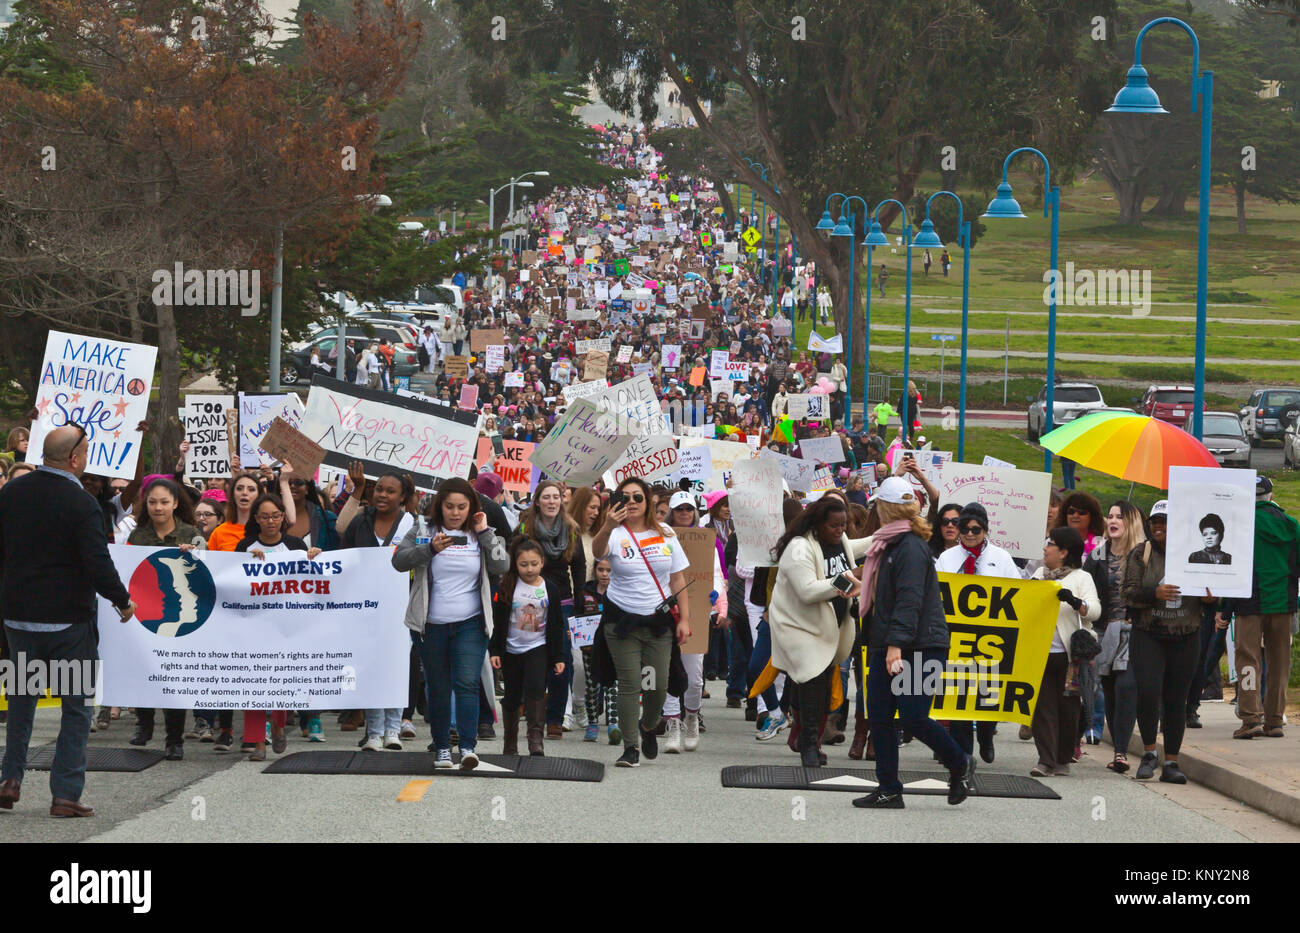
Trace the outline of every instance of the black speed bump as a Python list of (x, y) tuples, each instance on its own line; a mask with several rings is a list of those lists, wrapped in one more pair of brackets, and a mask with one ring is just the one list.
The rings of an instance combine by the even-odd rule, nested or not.
[[(88, 747), (87, 752), (87, 771), (107, 772), (140, 772), (164, 760), (165, 753), (159, 749), (138, 748)], [(31, 770), (49, 771), (51, 768), (55, 752), (55, 745), (48, 745), (32, 750), (26, 767)]]
[[(831, 768), (807, 769), (791, 766), (751, 765), (725, 767), (720, 775), (723, 787), (759, 789), (849, 791), (865, 794), (878, 786), (874, 770)], [(1059, 800), (1060, 796), (1053, 789), (1033, 778), (1019, 775), (976, 771), (971, 796)], [(947, 795), (949, 773), (900, 770), (899, 775), (906, 795)]]
[(479, 765), (471, 771), (460, 771), (458, 760), (455, 768), (438, 770), (434, 767), (436, 756), (429, 752), (393, 752), (327, 751), (301, 752), (278, 758), (262, 771), (267, 774), (375, 775), (432, 777), (443, 776), (459, 776), (590, 782), (601, 782), (605, 771), (603, 763), (588, 760), (540, 756), (481, 755)]

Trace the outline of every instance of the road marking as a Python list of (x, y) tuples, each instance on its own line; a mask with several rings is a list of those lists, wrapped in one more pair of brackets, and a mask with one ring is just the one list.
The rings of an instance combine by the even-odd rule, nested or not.
[(433, 782), (431, 779), (420, 779), (409, 781), (397, 796), (396, 802), (419, 802), (423, 797)]

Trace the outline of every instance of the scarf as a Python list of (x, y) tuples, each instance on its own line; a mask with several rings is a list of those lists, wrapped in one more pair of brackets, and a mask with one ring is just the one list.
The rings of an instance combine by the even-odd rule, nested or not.
[(978, 558), (987, 545), (987, 539), (980, 544), (978, 548), (972, 549), (963, 544), (958, 543), (966, 552), (966, 557), (963, 564), (962, 571), (963, 574), (972, 575), (976, 574), (976, 562)]
[(860, 610), (864, 618), (873, 604), (876, 578), (884, 551), (888, 546), (903, 535), (911, 531), (911, 522), (907, 520), (897, 520), (881, 527), (871, 538), (871, 542), (867, 548), (862, 573), (862, 586), (859, 598)]
[(548, 560), (561, 558), (569, 545), (569, 531), (568, 526), (561, 516), (557, 515), (552, 526), (548, 527), (540, 514), (536, 516), (535, 527), (531, 530), (541, 546), (545, 555)]
[(1063, 566), (1063, 567), (1054, 570), (1042, 565), (1043, 575), (1042, 579), (1059, 581), (1072, 572), (1073, 568)]

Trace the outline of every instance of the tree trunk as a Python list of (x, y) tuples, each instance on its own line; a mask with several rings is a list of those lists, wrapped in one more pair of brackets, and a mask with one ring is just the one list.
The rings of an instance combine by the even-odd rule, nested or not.
[(1237, 233), (1243, 237), (1247, 234), (1245, 204), (1246, 187), (1244, 178), (1239, 178), (1233, 184), (1236, 209)]
[(1142, 204), (1145, 198), (1145, 186), (1138, 182), (1125, 182), (1113, 187), (1116, 193), (1116, 197), (1120, 210), (1119, 224), (1142, 227)]
[(720, 173), (713, 173), (708, 176), (713, 182), (723, 208), (728, 227), (733, 227), (737, 218), (736, 208), (730, 193), (727, 189), (727, 183)]
[(179, 383), (180, 375), (179, 344), (174, 311), (170, 304), (161, 304), (156, 307), (158, 326), (158, 354), (160, 369), (158, 408), (157, 416), (152, 420), (153, 461), (155, 472), (171, 473), (181, 438), (179, 421), (176, 413), (180, 403)]
[(1188, 186), (1182, 183), (1168, 184), (1163, 185), (1156, 203), (1145, 215), (1149, 217), (1184, 217), (1187, 213), (1186, 204), (1189, 194)]

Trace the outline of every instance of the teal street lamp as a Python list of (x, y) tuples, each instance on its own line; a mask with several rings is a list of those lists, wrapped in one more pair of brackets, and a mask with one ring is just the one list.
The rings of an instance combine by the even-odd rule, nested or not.
[(866, 314), (865, 322), (868, 328), (870, 323), (871, 280), (873, 269), (872, 259), (875, 246), (889, 246), (888, 238), (884, 233), (879, 222), (879, 214), (884, 205), (892, 203), (898, 207), (903, 217), (906, 264), (903, 383), (901, 416), (902, 420), (902, 437), (905, 442), (910, 432), (912, 418), (918, 413), (910, 413), (910, 395), (908, 389), (910, 374), (910, 317), (912, 290), (911, 250), (913, 246), (911, 222), (905, 205), (894, 199), (885, 199), (877, 205), (864, 245), (868, 246), (868, 268)]
[(1147, 71), (1141, 64), (1142, 39), (1153, 26), (1166, 23), (1181, 27), (1192, 40), (1192, 87), (1191, 110), (1195, 114), (1199, 107), (1201, 118), (1201, 144), (1198, 217), (1197, 307), (1194, 403), (1191, 433), (1198, 439), (1202, 438), (1203, 422), (1207, 313), (1209, 227), (1209, 204), (1212, 126), (1213, 71), (1199, 73), (1199, 40), (1193, 29), (1186, 23), (1174, 17), (1159, 17), (1146, 24), (1139, 32), (1135, 44), (1134, 65), (1128, 72), (1126, 85), (1118, 92), (1108, 113), (1164, 114), (1168, 112), (1161, 106), (1157, 93), (1149, 84)]
[(936, 197), (947, 196), (956, 201), (958, 210), (959, 242), (963, 249), (962, 318), (960, 385), (957, 461), (964, 461), (964, 439), (967, 396), (968, 352), (968, 313), (971, 235), (969, 222), (963, 220), (963, 205), (959, 196), (949, 190), (940, 190), (931, 195), (926, 201), (926, 216), (913, 243), (913, 248), (932, 249), (943, 249), (944, 245), (935, 231), (930, 216), (931, 204)]
[[(1060, 283), (1059, 264), (1059, 231), (1060, 189), (1050, 184), (1050, 164), (1043, 153), (1033, 147), (1020, 147), (1009, 154), (1004, 161), (1002, 181), (998, 186), (996, 196), (990, 203), (983, 218), (1022, 218), (1026, 216), (1012, 194), (1012, 188), (1006, 179), (1010, 162), (1018, 153), (1029, 152), (1038, 156), (1044, 165), (1044, 216), (1050, 216), (1051, 223), (1050, 246), (1050, 267), (1053, 283), (1050, 290), (1044, 434), (1054, 427), (1053, 414), (1055, 371), (1055, 349), (1057, 298)], [(1052, 453), (1044, 447), (1044, 471), (1050, 473), (1052, 469)]]
[[(851, 207), (853, 201), (861, 202), (864, 219), (869, 215), (869, 207), (861, 196), (848, 196), (837, 191), (827, 197), (822, 218), (816, 226), (816, 230), (834, 237), (847, 237), (849, 241), (850, 262), (849, 267), (848, 308), (846, 317), (847, 331), (845, 343), (846, 369), (848, 373), (845, 382), (844, 420), (846, 429), (852, 425), (851, 385), (852, 341), (854, 298), (854, 286), (856, 275), (854, 243), (856, 216), (851, 210), (846, 211), (846, 205)], [(838, 222), (831, 224), (829, 206), (831, 198), (840, 197), (840, 213)], [(864, 382), (863, 406), (865, 424), (867, 400)], [(867, 358), (864, 353), (864, 373), (868, 365)], [(814, 313), (812, 327), (815, 332), (816, 313)], [(869, 349), (869, 332), (866, 336), (866, 348)], [(870, 297), (868, 284), (868, 306)]]

